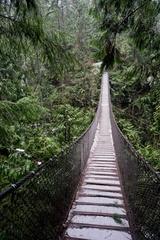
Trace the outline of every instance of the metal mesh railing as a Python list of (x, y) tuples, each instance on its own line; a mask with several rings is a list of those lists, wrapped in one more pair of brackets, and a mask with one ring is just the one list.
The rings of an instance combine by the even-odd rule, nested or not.
[(150, 166), (135, 150), (129, 142), (123, 135), (117, 125), (112, 112), (111, 102), (110, 100), (111, 119), (112, 131), (114, 142), (115, 149), (119, 167), (123, 187), (126, 200), (126, 203), (128, 207), (129, 218), (134, 239), (137, 240), (160, 240), (160, 177)]
[(0, 240), (58, 240), (62, 230), (62, 223), (63, 223), (70, 205), (77, 186), (89, 155), (90, 149), (92, 145), (101, 109), (101, 101), (100, 99), (95, 117), (89, 128), (86, 131), (70, 148), (67, 153), (63, 154), (60, 158), (51, 160), (37, 169), (36, 171), (29, 174), (20, 181), (13, 185), (4, 192), (0, 194)]

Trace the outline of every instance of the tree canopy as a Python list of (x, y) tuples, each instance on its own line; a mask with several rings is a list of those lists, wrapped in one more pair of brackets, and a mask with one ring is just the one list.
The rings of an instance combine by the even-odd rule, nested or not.
[(160, 71), (159, 67), (160, 59), (160, 51), (159, 47), (160, 43), (160, 2), (155, 0), (136, 0), (132, 1), (128, 0), (115, 0), (109, 1), (99, 0), (95, 2), (95, 7), (93, 11), (94, 15), (98, 18), (101, 23), (101, 28), (100, 37), (97, 39), (99, 47), (98, 57), (103, 58), (103, 68), (112, 69), (110, 72), (111, 76), (112, 93), (115, 106), (115, 110), (120, 126), (134, 144), (137, 149), (158, 169), (160, 168), (159, 162), (160, 132), (159, 112), (160, 106), (160, 81), (159, 83)]
[(0, 158), (1, 188), (20, 179), (27, 172), (35, 168), (40, 164), (63, 151), (86, 129), (92, 119), (98, 98), (98, 79), (95, 78), (91, 68), (92, 61), (91, 59), (90, 38), (95, 31), (94, 18), (89, 15), (89, 4), (84, 0), (77, 1), (53, 0), (15, 0), (9, 1), (1, 0), (0, 3)]

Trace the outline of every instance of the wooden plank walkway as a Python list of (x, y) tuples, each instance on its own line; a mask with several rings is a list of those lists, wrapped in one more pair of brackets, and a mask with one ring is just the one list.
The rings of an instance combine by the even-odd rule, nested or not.
[(71, 239), (80, 240), (126, 240), (131, 240), (132, 238), (130, 234), (123, 198), (118, 172), (112, 136), (110, 117), (109, 113), (108, 82), (108, 75), (105, 73), (102, 80), (102, 99), (101, 106), (102, 110), (94, 141), (87, 164), (84, 175), (74, 202), (70, 211), (67, 222), (66, 221), (67, 227), (64, 239), (67, 240)]

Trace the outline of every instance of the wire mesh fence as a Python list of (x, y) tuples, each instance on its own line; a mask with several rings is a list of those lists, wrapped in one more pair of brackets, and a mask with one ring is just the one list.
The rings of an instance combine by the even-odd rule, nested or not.
[(75, 191), (80, 179), (81, 174), (84, 168), (89, 155), (90, 149), (92, 145), (101, 109), (100, 100), (95, 117), (89, 128), (86, 131), (70, 148), (67, 152), (57, 159), (52, 159), (40, 167), (34, 172), (29, 173), (27, 176), (0, 194), (0, 240), (6, 240), (56, 240), (60, 238), (60, 234), (63, 229), (62, 226), (73, 197)]
[[(111, 119), (112, 131), (115, 149), (119, 167), (119, 169), (126, 199), (126, 203), (128, 207), (129, 218), (133, 235), (135, 240), (160, 240), (160, 177), (150, 166), (135, 150), (129, 142), (123, 135), (117, 125), (113, 114), (110, 106), (111, 112)], [(110, 103), (111, 106), (111, 100)]]

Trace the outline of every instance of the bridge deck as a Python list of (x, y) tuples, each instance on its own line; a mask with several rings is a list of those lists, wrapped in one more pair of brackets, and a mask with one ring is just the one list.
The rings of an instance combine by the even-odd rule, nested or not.
[(108, 86), (108, 78), (107, 74), (104, 74), (102, 82), (102, 89), (101, 114), (95, 137), (94, 141), (87, 164), (84, 175), (74, 202), (69, 214), (67, 222), (67, 228), (64, 239), (67, 240), (71, 239), (100, 240), (132, 240), (129, 230), (129, 225), (127, 219), (119, 177), (113, 143), (109, 111)]

